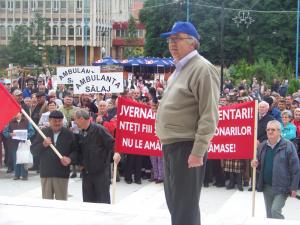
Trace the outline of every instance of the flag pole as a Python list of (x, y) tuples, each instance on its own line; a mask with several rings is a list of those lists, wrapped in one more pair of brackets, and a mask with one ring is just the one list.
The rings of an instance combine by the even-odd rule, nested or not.
[[(257, 132), (258, 110), (258, 102), (259, 101), (255, 100), (255, 105), (254, 116), (255, 120), (254, 129), (254, 147), (253, 156), (253, 160), (256, 160), (257, 156)], [(256, 183), (256, 167), (253, 167), (252, 174), (252, 217), (256, 216), (255, 215), (255, 201)]]
[(117, 165), (119, 165), (115, 162), (112, 164), (114, 165), (113, 168), (113, 175), (112, 190), (112, 204), (115, 204), (116, 196), (116, 185), (117, 169)]
[[(41, 130), (30, 117), (23, 108), (22, 110), (21, 108), (21, 111), (22, 113), (33, 126), (43, 138), (43, 139), (47, 139), (47, 138), (43, 133)], [(60, 153), (55, 147), (52, 143), (50, 146), (51, 148), (60, 159), (62, 159), (63, 156)]]

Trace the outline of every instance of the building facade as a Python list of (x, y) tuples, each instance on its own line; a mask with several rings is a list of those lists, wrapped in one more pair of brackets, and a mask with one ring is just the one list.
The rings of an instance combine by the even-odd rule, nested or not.
[(90, 64), (91, 62), (111, 53), (112, 39), (112, 0), (27, 0), (0, 0), (0, 45), (8, 45), (10, 39), (14, 30), (17, 25), (25, 25), (30, 26), (37, 12), (48, 22), (49, 27), (43, 31), (45, 38), (44, 45), (52, 46), (57, 51), (59, 56), (53, 64), (74, 65), (85, 65), (85, 53), (87, 57), (87, 63)]

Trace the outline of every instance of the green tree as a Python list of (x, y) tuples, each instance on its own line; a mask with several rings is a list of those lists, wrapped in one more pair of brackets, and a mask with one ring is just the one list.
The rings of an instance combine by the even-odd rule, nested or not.
[(46, 34), (50, 27), (48, 22), (47, 22), (45, 18), (43, 18), (41, 14), (37, 13), (36, 13), (34, 18), (31, 23), (29, 28), (31, 35), (31, 39), (37, 48), (36, 56), (37, 58), (38, 65), (40, 66), (44, 63), (46, 63), (46, 57), (47, 55), (52, 56), (50, 51), (49, 48), (46, 48), (46, 41), (50, 38)]
[[(222, 17), (220, 16), (222, 11), (221, 5), (224, 1), (224, 52), (225, 64), (228, 66), (235, 63), (244, 57), (248, 63), (253, 63), (257, 61), (261, 58), (275, 63), (281, 58), (284, 63), (293, 63), (295, 59), (296, 13), (296, 1), (288, 0), (283, 1), (273, 0), (266, 0), (262, 1), (252, 0), (237, 1), (225, 0), (189, 0), (190, 6), (190, 21), (195, 25), (201, 36), (200, 44), (200, 53), (216, 64), (220, 64), (220, 42), (221, 38), (220, 34)], [(146, 26), (146, 35), (145, 54), (153, 56), (169, 56), (166, 43), (158, 36), (162, 33), (170, 30), (175, 21), (186, 21), (187, 0), (146, 0), (144, 6), (140, 13), (141, 22)], [(270, 11), (283, 11), (276, 13)], [(250, 19), (255, 20), (250, 23)]]
[(28, 39), (28, 33), (29, 31), (27, 26), (23, 25), (19, 26), (16, 26), (8, 46), (7, 46), (6, 50), (9, 63), (12, 63), (17, 64), (21, 66), (25, 66), (29, 64), (37, 64), (38, 62), (36, 55), (37, 47), (31, 43)]
[(135, 18), (131, 15), (128, 21), (128, 27), (127, 36), (125, 40), (127, 44), (128, 48), (127, 46), (124, 51), (124, 55), (126, 58), (131, 57), (133, 57), (142, 56), (144, 51), (143, 52), (143, 48), (139, 47), (134, 47), (135, 42), (138, 40), (137, 29), (137, 24)]

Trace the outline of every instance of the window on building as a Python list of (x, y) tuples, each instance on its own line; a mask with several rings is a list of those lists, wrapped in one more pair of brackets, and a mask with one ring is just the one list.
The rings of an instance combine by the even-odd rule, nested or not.
[(7, 29), (8, 38), (9, 37), (11, 37), (13, 33), (13, 27), (12, 26), (8, 26)]
[(59, 3), (58, 0), (53, 0), (52, 10), (53, 9), (52, 11), (54, 12), (58, 12), (59, 10), (58, 11), (59, 7)]
[(28, 2), (26, 1), (22, 1), (23, 5), (23, 12), (28, 12)]
[(4, 10), (6, 7), (5, 0), (1, 0), (0, 3), (0, 10)]
[(39, 9), (43, 9), (43, 1), (38, 1), (38, 5), (37, 5)]
[(1, 40), (5, 40), (6, 35), (6, 31), (4, 26), (0, 26), (0, 38)]
[(74, 36), (74, 27), (73, 26), (69, 26), (68, 29), (68, 35), (70, 36)]
[(50, 38), (51, 34), (51, 27), (49, 26), (47, 26), (45, 30), (45, 34), (48, 40)]
[(45, 1), (45, 9), (47, 10), (51, 10), (51, 1)]
[(35, 11), (36, 7), (37, 9), (36, 2), (37, 1), (31, 1), (30, 8), (31, 6), (31, 11)]
[(117, 29), (116, 32), (116, 37), (121, 37), (121, 30)]
[(66, 1), (61, 1), (61, 3), (60, 8), (61, 12), (65, 13), (66, 11)]
[(7, 3), (7, 7), (9, 12), (13, 11), (14, 6), (13, 5), (14, 1), (13, 3), (13, 0), (8, 0)]
[(70, 46), (70, 53), (69, 64), (71, 65), (75, 65), (76, 50), (77, 49), (73, 46)]
[(69, 18), (68, 21), (69, 24), (73, 24), (74, 23), (74, 19), (73, 18)]
[(61, 23), (66, 23), (66, 18), (61, 18)]
[(19, 9), (20, 11), (21, 5), (20, 1), (15, 1), (15, 7), (18, 11)]
[(61, 34), (60, 32), (61, 37), (66, 37), (66, 27), (65, 26), (61, 26)]
[(82, 36), (82, 30), (81, 26), (77, 26), (76, 29), (76, 36)]
[(76, 9), (77, 11), (81, 11), (82, 9), (82, 0), (76, 0)]
[(67, 9), (68, 7), (68, 12), (70, 13), (74, 12), (74, 5), (75, 7), (74, 1), (70, 1), (66, 2), (68, 3)]
[(58, 26), (53, 26), (52, 31), (52, 35), (57, 37), (58, 35)]

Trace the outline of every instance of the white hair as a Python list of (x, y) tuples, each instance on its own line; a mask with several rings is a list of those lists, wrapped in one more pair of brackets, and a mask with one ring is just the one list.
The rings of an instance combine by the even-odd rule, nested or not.
[(263, 106), (263, 105), (267, 107), (269, 109), (270, 106), (269, 103), (268, 103), (265, 101), (261, 101), (259, 104), (259, 106)]
[(271, 125), (274, 125), (281, 133), (281, 123), (279, 121), (275, 120), (272, 120), (267, 123), (267, 127)]

